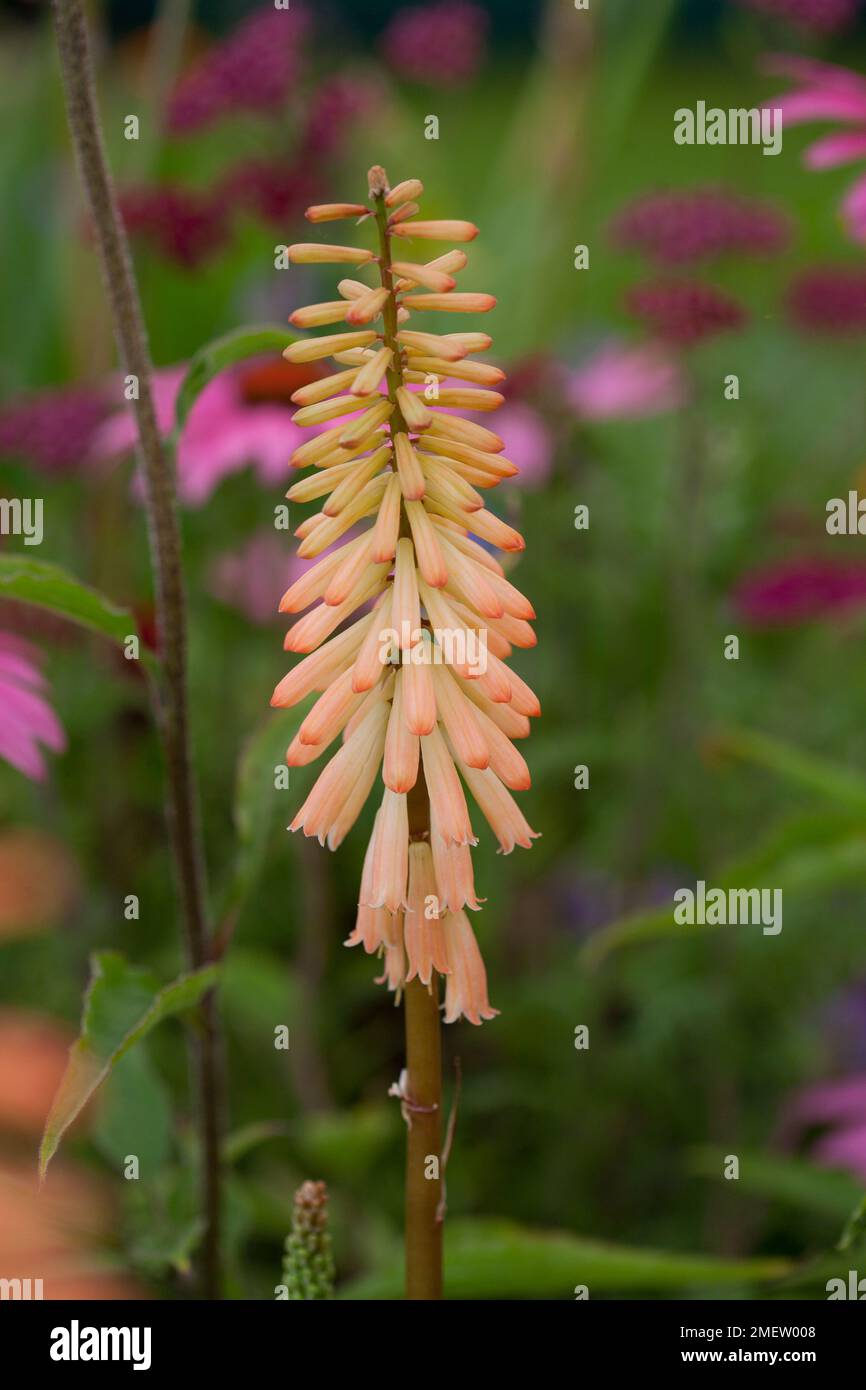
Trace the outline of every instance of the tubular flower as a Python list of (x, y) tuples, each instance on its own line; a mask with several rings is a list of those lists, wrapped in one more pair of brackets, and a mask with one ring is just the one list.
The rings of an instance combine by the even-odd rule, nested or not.
[(486, 312), (496, 303), (490, 295), (454, 292), (468, 256), (457, 248), (420, 262), (407, 258), (407, 242), (470, 241), (478, 234), (471, 222), (416, 219), (423, 186), (413, 178), (390, 189), (384, 170), (375, 166), (369, 173), (370, 205), (332, 204), (307, 209), (309, 222), (376, 218), (379, 251), (309, 242), (288, 248), (291, 262), (339, 264), (338, 300), (294, 312), (293, 323), (325, 327), (323, 335), (298, 339), (283, 354), (290, 363), (335, 358), (340, 370), (295, 391), (296, 422), (321, 431), (294, 451), (292, 466), (311, 470), (287, 495), (320, 508), (297, 527), (301, 557), (317, 560), (283, 595), (280, 611), (300, 615), (288, 632), (286, 649), (304, 655), (273, 692), (272, 705), (286, 708), (314, 693), (319, 694), (286, 754), (289, 766), (304, 765), (331, 749), (331, 757), (290, 826), (334, 850), (350, 830), (379, 777), (381, 799), (364, 864), (355, 927), (347, 942), (383, 956), (383, 979), (398, 995), (407, 980), (445, 977), (445, 1021), (492, 1019), (484, 964), (465, 910), (479, 909), (471, 858), (478, 820), (485, 818), (505, 853), (536, 838), (511, 793), (530, 786), (529, 771), (511, 740), (526, 737), (540, 704), (531, 689), (505, 664), (514, 647), (534, 646), (533, 610), (488, 547), (514, 552), (524, 549), (523, 537), (486, 507), (481, 493), (517, 472), (494, 431), (457, 413), (496, 410), (502, 372), (476, 359), (492, 342), (483, 331), (435, 333), (426, 326), (427, 311)]

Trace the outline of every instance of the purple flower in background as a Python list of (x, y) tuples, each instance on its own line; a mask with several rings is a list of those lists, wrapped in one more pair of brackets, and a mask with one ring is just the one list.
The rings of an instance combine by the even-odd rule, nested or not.
[(843, 28), (852, 22), (856, 14), (859, 0), (735, 0), (740, 6), (774, 18), (780, 18), (806, 28), (825, 33), (830, 33)]
[(677, 409), (686, 399), (686, 385), (681, 366), (671, 352), (662, 346), (649, 343), (631, 347), (608, 344), (571, 374), (566, 385), (567, 399), (581, 419), (597, 421), (650, 416)]
[(16, 636), (0, 631), (0, 757), (32, 780), (43, 780), (46, 775), (46, 765), (40, 745), (54, 752), (62, 752), (66, 745), (64, 732), (54, 712), (43, 696), (46, 683), (39, 669), (39, 655), (31, 645)]
[(789, 316), (797, 326), (811, 333), (850, 335), (866, 331), (866, 270), (850, 267), (830, 266), (812, 269), (801, 273), (792, 280), (786, 296)]
[(732, 596), (733, 603), (741, 616), (752, 625), (775, 627), (791, 626), (825, 617), (845, 617), (852, 609), (866, 605), (866, 563), (831, 561), (816, 556), (773, 564), (744, 577), (737, 586)]
[(697, 281), (675, 280), (658, 280), (633, 287), (627, 292), (626, 307), (637, 319), (642, 321), (652, 334), (669, 343), (687, 346), (719, 333), (740, 328), (747, 320), (746, 311), (732, 297), (710, 285)]
[(210, 570), (210, 591), (222, 602), (235, 609), (254, 624), (262, 625), (279, 620), (278, 604), (280, 595), (308, 568), (317, 561), (303, 561), (272, 531), (263, 531), (252, 536), (238, 549), (219, 555)]
[(528, 489), (544, 486), (551, 472), (553, 455), (553, 440), (542, 416), (527, 403), (507, 401), (497, 415), (497, 429), (507, 441), (508, 456), (520, 471), (513, 481), (514, 485)]
[(612, 233), (618, 245), (625, 249), (640, 251), (661, 266), (702, 261), (727, 253), (769, 254), (778, 251), (787, 243), (790, 228), (788, 219), (771, 205), (718, 189), (706, 188), (648, 194), (635, 199), (612, 223)]
[(126, 227), (131, 236), (145, 239), (163, 256), (187, 269), (194, 269), (225, 247), (229, 237), (229, 229), (222, 201), (212, 194), (166, 185), (151, 185), (123, 190), (119, 196), (120, 209)]
[(338, 74), (321, 81), (310, 96), (306, 121), (301, 137), (301, 144), (304, 158), (328, 156), (333, 155), (349, 129), (358, 119), (369, 115), (381, 98), (381, 88), (366, 76)]
[(49, 472), (58, 472), (80, 468), (87, 462), (93, 437), (111, 407), (106, 389), (85, 387), (46, 391), (6, 402), (0, 408), (0, 454), (24, 458)]
[(278, 10), (267, 4), (249, 16), (224, 40), (215, 44), (178, 84), (169, 105), (169, 128), (176, 132), (187, 132), (200, 129), (229, 114), (240, 112), (269, 113), (282, 106), (300, 72), (302, 46), (309, 24), (308, 14), (300, 5)]
[[(827, 169), (866, 158), (866, 78), (850, 70), (811, 59), (781, 54), (765, 60), (765, 68), (768, 72), (792, 78), (799, 85), (791, 93), (775, 97), (763, 104), (767, 107), (780, 109), (784, 126), (817, 121), (835, 122), (852, 128), (824, 136), (806, 149), (803, 159), (807, 167), (814, 170)], [(861, 174), (851, 186), (842, 204), (842, 214), (849, 236), (858, 243), (866, 244), (866, 174)]]
[(848, 986), (834, 995), (821, 1012), (820, 1024), (822, 1036), (829, 1036), (833, 1043), (833, 1052), (845, 1069), (866, 1069), (866, 982), (861, 980)]
[(254, 159), (239, 163), (226, 174), (220, 184), (220, 201), (234, 208), (254, 213), (268, 223), (282, 224), (298, 216), (315, 197), (316, 188), (310, 173), (306, 169), (276, 160)]
[(857, 1075), (838, 1080), (823, 1082), (799, 1091), (788, 1105), (783, 1116), (780, 1138), (789, 1147), (808, 1131), (818, 1129), (824, 1132), (810, 1145), (810, 1156), (821, 1166), (847, 1170), (860, 1180), (866, 1180), (866, 1075)]
[(387, 61), (401, 76), (432, 85), (458, 85), (472, 79), (484, 59), (488, 16), (482, 8), (465, 0), (442, 0), (442, 2), (408, 7), (397, 12), (390, 22), (383, 36), (383, 50)]
[[(182, 433), (177, 453), (178, 491), (182, 502), (194, 507), (205, 503), (224, 478), (252, 464), (262, 484), (270, 489), (286, 477), (289, 454), (310, 435), (293, 424), (290, 411), (280, 404), (248, 404), (243, 397), (241, 373), (224, 372), (209, 383), (195, 401)], [(133, 415), (127, 407), (105, 422), (94, 441), (94, 454), (103, 459), (129, 453), (135, 446), (137, 433)], [(158, 423), (164, 435), (172, 431), (177, 394), (187, 368), (180, 366), (157, 371), (154, 382)]]

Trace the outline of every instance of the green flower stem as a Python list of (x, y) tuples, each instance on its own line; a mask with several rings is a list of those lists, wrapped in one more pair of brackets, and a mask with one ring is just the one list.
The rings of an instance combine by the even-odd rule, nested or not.
[[(442, 1298), (442, 1224), (437, 1215), (441, 1193), (441, 1177), (431, 1174), (431, 1158), (440, 1168), (442, 1131), (441, 1026), (435, 973), (429, 990), (416, 978), (405, 987), (406, 1073), (404, 1112), (407, 1122), (407, 1151), (405, 1208), (405, 1254), (406, 1298), (413, 1300), (434, 1300)], [(380, 244), (379, 262), (382, 284), (390, 293), (383, 312), (383, 342), (394, 353), (387, 375), (388, 395), (395, 407), (390, 422), (391, 432), (408, 432), (397, 402), (397, 389), (403, 385), (402, 358), (397, 339), (397, 307), (393, 289), (388, 211), (384, 201), (384, 173), (374, 169), (371, 173), (370, 194), (374, 204)], [(429, 798), (421, 773), (408, 797), (409, 831), (411, 839), (430, 837)], [(404, 506), (401, 518), (401, 535), (411, 534)]]

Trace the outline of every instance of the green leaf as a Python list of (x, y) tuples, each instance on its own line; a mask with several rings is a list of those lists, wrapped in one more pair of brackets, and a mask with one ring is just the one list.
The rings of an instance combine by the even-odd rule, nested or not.
[(150, 1061), (146, 1047), (140, 1047), (129, 1052), (115, 1064), (106, 1080), (93, 1135), (94, 1142), (116, 1171), (121, 1171), (128, 1155), (137, 1156), (141, 1180), (151, 1180), (169, 1158), (172, 1145), (172, 1110), (168, 1089)]
[[(843, 1172), (820, 1168), (801, 1158), (739, 1151), (738, 1190), (830, 1218), (834, 1222), (843, 1220), (858, 1197), (859, 1185), (854, 1178)], [(689, 1167), (695, 1174), (724, 1181), (724, 1151), (701, 1147), (694, 1150), (690, 1156)]]
[[(0, 559), (0, 598), (13, 599), (47, 609), (121, 644), (131, 635), (137, 635), (136, 623), (129, 610), (117, 605), (96, 590), (81, 582), (56, 565), (22, 555), (2, 555)], [(143, 659), (147, 659), (143, 643), (141, 649)]]
[(847, 1219), (837, 1246), (838, 1250), (844, 1252), (860, 1245), (866, 1238), (866, 1195), (859, 1200)]
[[(729, 1260), (715, 1257), (623, 1246), (579, 1238), (567, 1233), (530, 1230), (497, 1218), (445, 1222), (445, 1291), (448, 1298), (518, 1299), (527, 1297), (573, 1299), (575, 1286), (586, 1285), (592, 1298), (597, 1293), (643, 1293), (750, 1286), (780, 1279), (791, 1269), (788, 1261), (778, 1258)], [(398, 1262), (351, 1285), (343, 1296), (355, 1299), (395, 1299), (402, 1294), (402, 1271)]]
[(223, 1155), (227, 1164), (234, 1165), (260, 1145), (274, 1139), (285, 1138), (291, 1134), (291, 1128), (284, 1123), (273, 1121), (253, 1122), (226, 1136), (223, 1146)]
[(599, 80), (606, 97), (600, 106), (599, 143), (605, 141), (605, 149), (610, 149), (621, 139), (639, 99), (644, 82), (674, 12), (676, 0), (646, 0), (639, 6), (632, 5), (629, 0), (617, 0), (604, 6), (603, 18), (607, 41), (601, 48), (606, 57), (600, 66)]
[[(831, 814), (795, 818), (772, 832), (756, 851), (718, 869), (713, 875), (713, 885), (726, 889), (730, 887), (757, 886), (771, 880), (773, 886), (792, 894), (816, 892), (848, 882), (859, 882), (866, 874), (866, 832), (859, 817)], [(679, 936), (684, 939), (697, 933), (718, 930), (714, 925), (682, 925), (674, 921), (674, 905), (672, 900), (669, 905), (616, 920), (595, 933), (582, 949), (582, 959), (590, 966), (598, 965), (613, 949), (667, 936)]]
[(247, 743), (239, 760), (235, 796), (234, 816), (237, 835), (237, 850), (231, 880), (225, 892), (220, 915), (224, 916), (238, 910), (259, 878), (281, 799), (287, 812), (286, 794), (275, 786), (274, 771), (278, 765), (285, 766), (286, 752), (312, 702), (310, 698), (289, 711), (283, 711), (266, 721)]
[(174, 438), (178, 437), (197, 398), (209, 383), (225, 368), (249, 357), (270, 353), (279, 353), (298, 337), (287, 328), (277, 325), (257, 325), (232, 332), (203, 346), (191, 359), (176, 400)]
[(760, 766), (779, 775), (811, 792), (817, 792), (855, 811), (866, 812), (866, 779), (833, 762), (802, 751), (784, 742), (754, 731), (734, 729), (722, 733), (712, 744), (720, 752)]
[(39, 1155), (40, 1178), (44, 1176), (65, 1132), (120, 1059), (164, 1018), (190, 1010), (216, 982), (220, 967), (212, 965), (181, 976), (162, 988), (151, 971), (131, 966), (118, 952), (100, 952), (93, 956), (91, 979), (86, 993), (80, 1035), (71, 1048), (66, 1071), (54, 1099), (46, 1123)]
[(386, 1104), (367, 1102), (342, 1111), (319, 1111), (306, 1116), (298, 1142), (307, 1168), (320, 1174), (332, 1183), (351, 1185), (375, 1170), (394, 1140), (394, 1115)]

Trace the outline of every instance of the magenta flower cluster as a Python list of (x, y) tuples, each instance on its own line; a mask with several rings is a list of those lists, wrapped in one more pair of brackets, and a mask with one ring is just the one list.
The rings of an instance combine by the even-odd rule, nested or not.
[(199, 130), (226, 115), (241, 112), (266, 113), (283, 103), (300, 72), (302, 61), (301, 46), (309, 26), (309, 17), (301, 6), (278, 10), (269, 5), (253, 13), (223, 41), (215, 45), (179, 84), (170, 103), (168, 116), (170, 129), (177, 133)]
[(790, 318), (799, 328), (811, 333), (851, 335), (866, 332), (866, 271), (854, 267), (829, 266), (814, 268), (801, 273), (792, 280), (787, 293), (787, 305)]
[(31, 460), (48, 473), (80, 468), (87, 459), (94, 434), (109, 412), (110, 404), (108, 392), (104, 387), (78, 387), (45, 391), (35, 395), (7, 401), (0, 408), (0, 455)]
[(444, 0), (440, 3), (412, 6), (399, 10), (388, 26), (383, 37), (383, 52), (389, 64), (400, 76), (431, 85), (455, 86), (466, 82), (474, 76), (484, 58), (488, 16), (484, 9), (465, 0)]
[(738, 329), (745, 324), (747, 317), (743, 308), (731, 296), (716, 288), (698, 281), (674, 279), (643, 283), (633, 287), (627, 292), (626, 305), (630, 312), (643, 323), (653, 335), (668, 343), (685, 347), (722, 332)]
[(824, 617), (842, 616), (866, 604), (866, 564), (855, 562), (832, 561), (822, 557), (807, 557), (769, 565), (747, 575), (739, 583), (733, 594), (734, 605), (741, 616), (752, 625), (770, 627), (793, 626)]
[(612, 231), (615, 240), (622, 249), (637, 250), (661, 266), (703, 261), (730, 253), (770, 254), (780, 250), (787, 244), (790, 232), (789, 220), (771, 205), (714, 188), (700, 188), (680, 191), (652, 193), (638, 198), (614, 220)]

